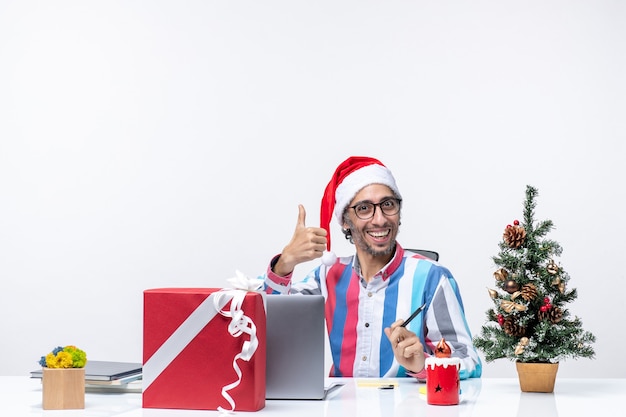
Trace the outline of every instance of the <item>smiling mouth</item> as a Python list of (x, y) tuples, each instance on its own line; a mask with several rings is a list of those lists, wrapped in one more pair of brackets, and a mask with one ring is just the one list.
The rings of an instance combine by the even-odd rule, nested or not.
[(384, 231), (374, 232), (367, 232), (369, 233), (367, 234), (376, 239), (381, 239), (386, 237), (389, 236), (390, 232), (390, 229), (388, 229)]

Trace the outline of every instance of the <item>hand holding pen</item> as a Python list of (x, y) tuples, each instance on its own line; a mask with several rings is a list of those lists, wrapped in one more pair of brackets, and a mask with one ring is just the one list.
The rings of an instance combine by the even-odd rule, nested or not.
[(426, 303), (418, 308), (404, 321), (398, 320), (390, 327), (384, 329), (384, 331), (390, 342), (396, 359), (400, 365), (410, 372), (420, 372), (424, 367), (425, 356), (424, 353), (424, 347), (421, 342), (419, 336), (407, 328), (408, 324), (418, 316), (426, 308)]

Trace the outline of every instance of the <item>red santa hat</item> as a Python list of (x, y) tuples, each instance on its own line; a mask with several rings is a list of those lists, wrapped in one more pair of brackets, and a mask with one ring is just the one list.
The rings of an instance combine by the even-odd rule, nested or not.
[(364, 187), (373, 184), (382, 184), (387, 186), (400, 197), (400, 193), (391, 171), (378, 160), (370, 157), (358, 156), (351, 156), (340, 164), (326, 187), (321, 203), (320, 218), (320, 227), (327, 229), (327, 251), (323, 254), (322, 261), (325, 265), (332, 265), (336, 260), (336, 256), (330, 250), (330, 223), (333, 213), (340, 226), (343, 226), (343, 212), (355, 195)]

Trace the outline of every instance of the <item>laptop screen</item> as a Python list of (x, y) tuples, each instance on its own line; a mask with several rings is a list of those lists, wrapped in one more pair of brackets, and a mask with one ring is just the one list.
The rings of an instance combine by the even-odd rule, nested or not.
[(325, 343), (324, 298), (320, 295), (267, 295), (267, 344), (266, 399), (324, 399), (325, 370)]

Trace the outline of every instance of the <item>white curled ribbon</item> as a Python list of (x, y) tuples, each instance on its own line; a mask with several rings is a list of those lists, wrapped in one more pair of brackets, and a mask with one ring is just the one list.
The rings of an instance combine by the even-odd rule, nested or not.
[[(239, 271), (236, 271), (237, 276), (228, 280), (236, 289), (225, 289), (215, 294), (214, 304), (217, 311), (223, 316), (231, 318), (228, 328), (228, 332), (234, 337), (239, 337), (244, 334), (249, 335), (250, 340), (243, 343), (241, 352), (235, 355), (232, 364), (234, 370), (237, 375), (237, 380), (222, 387), (222, 395), (230, 404), (231, 410), (224, 409), (222, 406), (218, 407), (218, 411), (229, 414), (235, 410), (235, 401), (228, 392), (240, 384), (242, 377), (242, 372), (236, 360), (249, 361), (252, 357), (257, 349), (259, 343), (256, 334), (256, 326), (252, 320), (247, 316), (242, 309), (242, 305), (246, 296), (246, 292), (250, 291), (259, 292), (263, 285), (263, 281), (249, 279)], [(220, 301), (222, 297), (231, 298), (230, 307), (228, 311), (220, 307), (224, 304)]]

